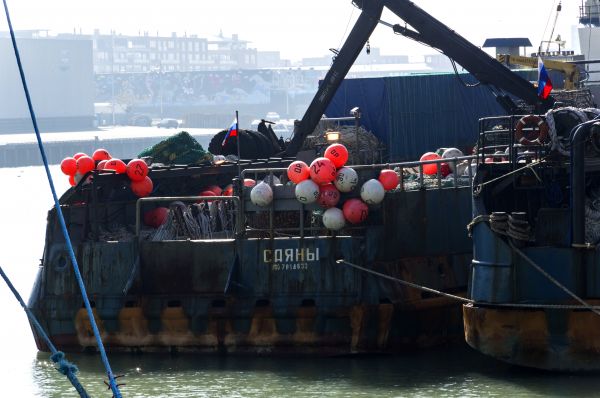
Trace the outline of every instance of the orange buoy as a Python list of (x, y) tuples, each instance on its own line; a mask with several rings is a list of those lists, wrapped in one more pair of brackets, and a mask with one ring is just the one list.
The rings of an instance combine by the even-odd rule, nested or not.
[(144, 197), (149, 196), (153, 189), (153, 182), (147, 175), (143, 180), (139, 181), (131, 181), (130, 186), (132, 191), (136, 196), (140, 197)]
[(393, 170), (389, 169), (382, 169), (378, 178), (379, 181), (383, 186), (386, 191), (394, 189), (398, 186), (399, 182), (399, 178), (397, 173)]
[(105, 166), (108, 161), (109, 160), (101, 160), (96, 166), (96, 170), (103, 170)]
[(93, 160), (98, 161), (111, 159), (111, 155), (109, 154), (107, 150), (101, 148), (96, 150), (95, 150), (92, 156)]
[(105, 170), (113, 170), (118, 174), (122, 174), (126, 173), (127, 169), (127, 165), (121, 160), (116, 158), (111, 158), (113, 159), (108, 160), (104, 167)]
[[(437, 164), (425, 164), (421, 167), (423, 168), (423, 173), (427, 175), (432, 175), (437, 174)], [(434, 160), (441, 159), (441, 156), (435, 153), (431, 152), (427, 152), (421, 156), (420, 161)]]
[(62, 160), (60, 165), (61, 169), (61, 170), (65, 175), (72, 176), (77, 172), (77, 161), (75, 158), (71, 157), (67, 157)]
[(216, 195), (214, 196), (218, 196), (222, 195), (223, 189), (216, 185), (211, 185), (203, 189), (205, 191), (211, 191)]
[(346, 147), (341, 144), (337, 143), (331, 145), (327, 147), (324, 153), (324, 157), (332, 161), (336, 169), (343, 167), (346, 163), (348, 159), (348, 151)]
[(138, 159), (132, 159), (127, 165), (126, 172), (131, 181), (140, 181), (144, 179), (148, 174), (148, 167), (144, 160)]
[(233, 196), (233, 186), (232, 184), (228, 184), (223, 190), (222, 195), (225, 196)]
[(76, 161), (77, 172), (83, 175), (92, 170), (95, 168), (95, 164), (94, 160), (90, 157), (86, 155), (84, 155), (79, 157)]
[(330, 159), (323, 157), (319, 157), (312, 162), (310, 166), (310, 176), (312, 180), (316, 183), (320, 185), (326, 184), (334, 181), (336, 176), (336, 169), (334, 163)]
[(287, 171), (287, 175), (289, 180), (296, 184), (309, 178), (310, 176), (310, 171), (309, 167), (305, 162), (301, 161), (294, 161), (288, 166)]
[(165, 207), (158, 207), (144, 213), (143, 219), (145, 224), (152, 227), (156, 228), (165, 223), (168, 215), (169, 209)]
[(365, 221), (368, 216), (368, 207), (365, 203), (358, 199), (353, 198), (348, 200), (344, 203), (342, 211), (346, 220), (352, 224), (357, 224), (361, 222)]

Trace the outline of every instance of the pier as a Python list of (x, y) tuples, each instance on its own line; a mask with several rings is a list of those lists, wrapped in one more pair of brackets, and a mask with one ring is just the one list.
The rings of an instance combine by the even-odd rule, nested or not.
[[(119, 126), (89, 131), (57, 133), (41, 133), (47, 158), (50, 164), (59, 164), (61, 160), (78, 152), (83, 152), (91, 155), (95, 149), (104, 148), (114, 157), (124, 159), (134, 158), (143, 150), (183, 130), (191, 134), (202, 146), (206, 151), (213, 136), (219, 129), (182, 128), (174, 129), (163, 129), (155, 127), (144, 127)], [(34, 132), (30, 134), (10, 134), (0, 135), (0, 167), (17, 167), (43, 165), (42, 160)]]

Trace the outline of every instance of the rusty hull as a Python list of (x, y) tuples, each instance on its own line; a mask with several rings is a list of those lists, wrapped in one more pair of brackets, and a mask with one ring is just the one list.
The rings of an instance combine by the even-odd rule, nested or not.
[(561, 309), (544, 310), (538, 309), (534, 310), (510, 308), (504, 309), (469, 305), (463, 305), (463, 315), (466, 341), (472, 347), (487, 355), (515, 365), (557, 371), (600, 371), (600, 317), (592, 312)]

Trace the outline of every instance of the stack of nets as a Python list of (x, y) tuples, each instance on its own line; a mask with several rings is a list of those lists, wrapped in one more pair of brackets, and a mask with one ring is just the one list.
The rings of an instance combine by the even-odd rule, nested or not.
[(137, 158), (150, 157), (153, 163), (172, 164), (183, 164), (187, 165), (204, 163), (212, 161), (212, 155), (204, 150), (202, 146), (186, 131), (181, 132), (166, 139), (142, 151)]
[(325, 136), (326, 131), (336, 131), (340, 132), (340, 138), (339, 143), (343, 144), (348, 149), (349, 155), (349, 164), (365, 164), (380, 163), (382, 155), (382, 145), (374, 134), (361, 127), (336, 125), (334, 122), (326, 121), (320, 121), (312, 135), (308, 136), (303, 145), (303, 149), (311, 149), (328, 146)]
[(193, 204), (189, 206), (180, 201), (176, 201), (170, 204), (167, 219), (149, 238), (153, 241), (176, 240), (188, 240), (224, 238), (232, 238), (234, 233), (235, 219), (233, 210), (226, 202), (222, 201), (204, 202)]

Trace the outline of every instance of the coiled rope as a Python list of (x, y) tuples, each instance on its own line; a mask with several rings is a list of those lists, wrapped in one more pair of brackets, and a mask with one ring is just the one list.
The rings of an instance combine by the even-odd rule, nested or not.
[(69, 253), (74, 272), (80, 289), (101, 357), (106, 370), (109, 382), (109, 386), (112, 391), (115, 398), (121, 398), (121, 394), (118, 387), (115, 377), (111, 369), (91, 307), (75, 255), (66, 225), (53, 182), (38, 126), (26, 80), (15, 37), (6, 0), (3, 0), (4, 7), (13, 47), (20, 76), (26, 98), (29, 111), (35, 132), (40, 153), (43, 160), (45, 170), (54, 201), (54, 204)]
[(52, 361), (58, 365), (56, 368), (60, 373), (66, 376), (82, 398), (89, 398), (89, 396), (79, 381), (76, 375), (78, 371), (77, 366), (65, 359), (65, 354), (62, 352), (57, 350), (51, 341), (43, 328), (35, 316), (27, 306), (18, 292), (0, 265), (0, 274), (25, 312), (29, 319), (45, 342), (52, 354), (50, 357)]

